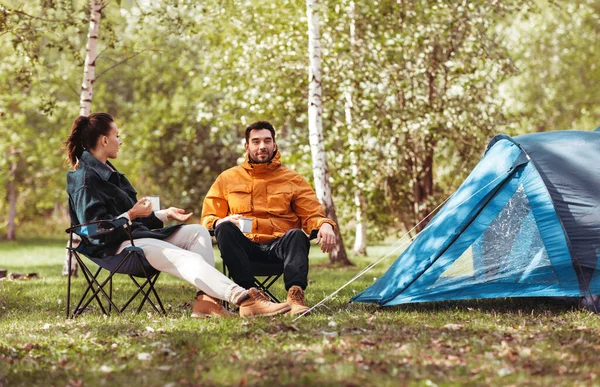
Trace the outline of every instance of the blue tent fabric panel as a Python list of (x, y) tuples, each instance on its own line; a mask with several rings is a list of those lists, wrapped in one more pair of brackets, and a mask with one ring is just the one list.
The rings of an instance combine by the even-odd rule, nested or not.
[(545, 183), (559, 218), (567, 235), (567, 241), (580, 282), (582, 292), (587, 292), (598, 263), (598, 252), (600, 248), (600, 131), (578, 131), (572, 130), (540, 133), (518, 136), (514, 138), (528, 153)]
[[(408, 287), (394, 298), (382, 303), (384, 305), (395, 305), (404, 303), (456, 299), (568, 295), (579, 296), (579, 287), (561, 226), (541, 179), (533, 165), (522, 166), (503, 186), (472, 223), (429, 269)], [(519, 200), (527, 203), (526, 207), (511, 209), (520, 212), (511, 218), (504, 217), (505, 224), (501, 235), (491, 235), (493, 241), (499, 238), (497, 245), (493, 245), (492, 263), (485, 261), (485, 252), (481, 242), (475, 243), (485, 237), (484, 233), (489, 231), (490, 223), (498, 216), (518, 190), (521, 192)], [(442, 274), (471, 246), (473, 246), (473, 265), (473, 275), (468, 277), (442, 278)], [(546, 227), (539, 229), (538, 216)], [(486, 269), (496, 274), (489, 278)], [(545, 245), (545, 241), (550, 241), (549, 248)], [(405, 266), (406, 271), (411, 269)]]
[(598, 264), (590, 282), (590, 291), (594, 294), (600, 294), (600, 250), (598, 253)]
[(377, 281), (363, 292), (353, 298), (352, 301), (385, 303), (393, 299), (411, 283), (417, 279), (439, 256), (439, 252), (445, 250), (467, 226), (485, 203), (484, 199), (492, 195), (495, 191), (514, 171), (515, 164), (522, 161), (522, 150), (513, 142), (502, 138), (492, 147), (457, 191), (407, 249)]
[(568, 245), (565, 233), (560, 219), (553, 204), (546, 186), (534, 165), (530, 164), (531, 168), (531, 174), (540, 177), (528, 180), (525, 191), (541, 237), (551, 263), (553, 268), (557, 273), (557, 277), (561, 287), (565, 293), (555, 294), (557, 296), (579, 296), (578, 278), (573, 265), (571, 252)]
[[(386, 300), (385, 305), (394, 305), (407, 302), (414, 302), (426, 293), (425, 298), (419, 301), (425, 301), (431, 297), (434, 301), (436, 292), (443, 292), (446, 298), (449, 292), (452, 293), (452, 288), (468, 286), (473, 289), (473, 284), (463, 278), (448, 279), (434, 289), (428, 288), (432, 285), (439, 279), (441, 274), (453, 263), (460, 257), (463, 252), (469, 248), (495, 218), (518, 188), (518, 184), (508, 184), (499, 191), (492, 202), (488, 204), (469, 226), (435, 262), (434, 264), (406, 289), (395, 298), (391, 300)], [(473, 261), (473, 276), (470, 278), (481, 278), (485, 276), (483, 263)], [(468, 293), (468, 289), (458, 289), (463, 295)], [(479, 290), (475, 289), (475, 293), (479, 294)], [(405, 270), (410, 270), (406, 266)]]

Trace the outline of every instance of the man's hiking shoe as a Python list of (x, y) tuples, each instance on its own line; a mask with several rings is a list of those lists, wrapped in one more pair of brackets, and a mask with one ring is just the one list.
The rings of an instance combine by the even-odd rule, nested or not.
[(255, 316), (272, 316), (284, 313), (290, 311), (290, 306), (285, 303), (274, 303), (261, 291), (255, 288), (250, 288), (248, 291), (248, 298), (241, 303), (239, 309), (240, 316), (244, 317)]
[(291, 287), (288, 291), (287, 298), (287, 303), (291, 308), (288, 314), (294, 315), (301, 314), (310, 309), (306, 304), (304, 297), (304, 290), (300, 287), (295, 285)]

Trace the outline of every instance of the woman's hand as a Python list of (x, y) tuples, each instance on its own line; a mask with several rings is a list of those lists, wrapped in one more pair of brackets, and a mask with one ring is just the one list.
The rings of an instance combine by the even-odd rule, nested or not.
[(174, 207), (171, 207), (166, 210), (167, 219), (172, 219), (177, 221), (184, 222), (188, 220), (192, 215), (193, 213), (191, 212), (187, 214), (183, 213), (186, 212), (182, 209)]
[(144, 197), (139, 200), (128, 212), (130, 220), (133, 220), (139, 217), (145, 217), (149, 216), (152, 212), (152, 208), (151, 201)]

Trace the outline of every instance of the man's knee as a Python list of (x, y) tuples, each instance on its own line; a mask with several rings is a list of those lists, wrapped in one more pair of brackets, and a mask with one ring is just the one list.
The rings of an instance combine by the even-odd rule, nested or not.
[(215, 229), (214, 234), (217, 241), (228, 239), (232, 237), (241, 235), (244, 236), (239, 229), (235, 223), (227, 221), (219, 224)]
[(291, 229), (283, 236), (295, 242), (304, 243), (308, 244), (309, 243), (309, 239), (302, 229)]

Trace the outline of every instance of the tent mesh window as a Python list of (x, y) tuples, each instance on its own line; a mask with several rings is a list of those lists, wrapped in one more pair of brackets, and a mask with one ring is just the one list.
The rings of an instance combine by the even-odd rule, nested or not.
[(501, 283), (552, 283), (556, 281), (556, 276), (550, 262), (524, 189), (521, 185), (498, 215), (466, 251), (447, 268), (429, 289), (441, 286), (447, 287), (455, 282), (460, 284)]

